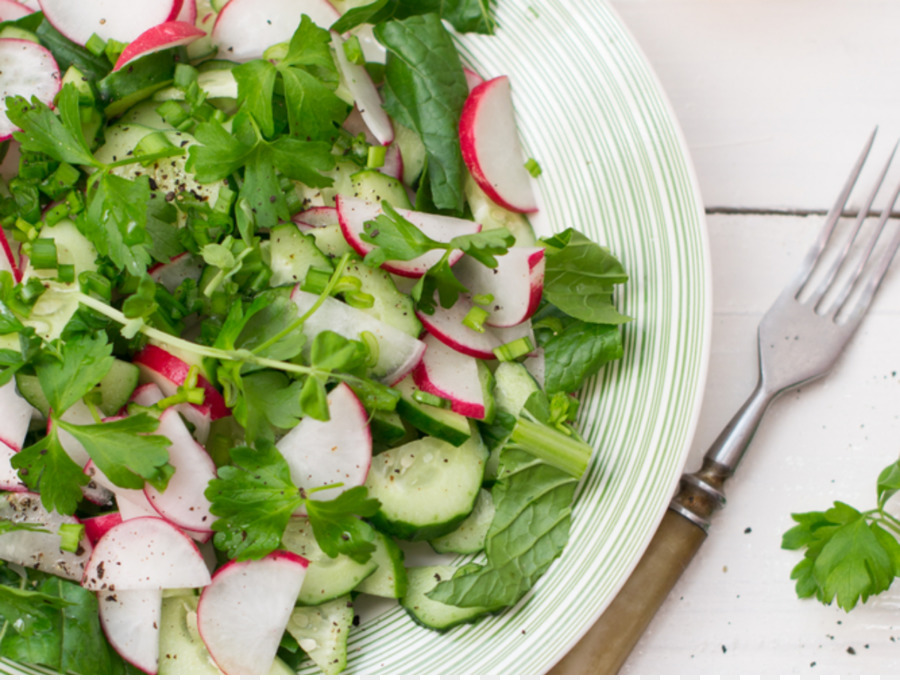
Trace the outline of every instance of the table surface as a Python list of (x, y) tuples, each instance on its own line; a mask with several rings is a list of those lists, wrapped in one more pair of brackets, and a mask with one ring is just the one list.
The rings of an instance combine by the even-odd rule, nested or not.
[[(890, 0), (612, 0), (611, 4), (647, 55), (682, 127), (707, 211), (713, 281), (714, 314), (708, 379), (702, 410), (686, 468), (697, 469), (705, 450), (756, 384), (756, 325), (803, 256), (872, 128), (879, 126), (872, 168), (886, 159), (900, 133), (900, 4)], [(791, 512), (823, 510), (839, 499), (865, 510), (874, 507), (876, 474), (900, 454), (900, 261), (885, 282), (866, 321), (829, 377), (781, 397), (771, 408), (727, 491), (728, 505), (715, 516), (708, 538), (621, 671), (626, 674), (783, 673), (887, 673), (900, 671), (900, 585), (850, 612), (796, 597), (790, 573), (801, 554), (780, 549), (781, 534), (791, 526)], [(900, 161), (888, 180), (900, 178)]]

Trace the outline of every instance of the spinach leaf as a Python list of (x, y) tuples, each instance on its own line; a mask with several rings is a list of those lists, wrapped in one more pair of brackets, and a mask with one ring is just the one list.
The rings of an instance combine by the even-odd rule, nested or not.
[(331, 28), (336, 31), (344, 32), (362, 23), (376, 23), (429, 13), (439, 13), (442, 18), (450, 22), (457, 31), (462, 32), (493, 33), (495, 24), (491, 11), (493, 0), (376, 0), (368, 4), (348, 10)]
[(604, 364), (622, 357), (624, 352), (621, 331), (618, 325), (591, 323), (575, 319), (561, 319), (552, 327), (544, 326), (536, 329), (538, 344), (544, 348), (545, 360), (545, 384), (547, 392), (551, 394), (558, 392), (568, 393), (577, 390), (585, 380), (597, 372)]
[(468, 93), (460, 58), (452, 39), (437, 13), (431, 13), (388, 22), (375, 26), (375, 36), (388, 50), (385, 72), (385, 110), (400, 123), (414, 130), (420, 137), (426, 149), (429, 187), (435, 208), (461, 214), (464, 205), (463, 184), (465, 170), (459, 143), (458, 126), (462, 108)]

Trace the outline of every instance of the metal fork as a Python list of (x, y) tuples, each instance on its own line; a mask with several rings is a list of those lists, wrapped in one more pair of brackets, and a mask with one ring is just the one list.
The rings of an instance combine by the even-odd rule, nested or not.
[(900, 228), (896, 228), (886, 247), (878, 249), (900, 191), (900, 184), (894, 189), (867, 239), (861, 238), (862, 229), (896, 152), (896, 145), (842, 242), (835, 231), (874, 142), (877, 129), (870, 135), (852, 171), (798, 272), (765, 314), (758, 327), (759, 377), (756, 388), (708, 450), (699, 471), (681, 476), (681, 485), (642, 559), (614, 601), (578, 645), (550, 672), (554, 674), (617, 674), (631, 650), (706, 537), (712, 514), (725, 503), (724, 484), (734, 473), (769, 406), (781, 393), (827, 375), (862, 321), (900, 245)]

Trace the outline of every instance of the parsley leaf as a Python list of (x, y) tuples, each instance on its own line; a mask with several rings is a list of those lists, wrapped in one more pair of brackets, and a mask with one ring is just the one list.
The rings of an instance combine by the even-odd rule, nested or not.
[(78, 105), (79, 94), (74, 85), (67, 84), (61, 90), (57, 98), (58, 115), (48, 106), (35, 98), (30, 102), (20, 96), (7, 98), (7, 116), (21, 131), (14, 133), (14, 138), (20, 143), (22, 151), (44, 154), (59, 161), (76, 166), (86, 166), (99, 167), (88, 147), (84, 137)]
[(231, 449), (232, 464), (219, 468), (218, 477), (209, 483), (205, 495), (211, 502), (211, 512), (219, 518), (213, 524), (215, 546), (233, 559), (259, 559), (281, 546), (283, 533), (292, 514), (304, 501), (291, 479), (289, 466), (272, 442), (259, 441), (254, 448), (244, 446)]
[(125, 418), (89, 425), (75, 425), (60, 420), (59, 427), (73, 436), (82, 444), (101, 471), (117, 486), (136, 489), (143, 488), (146, 481), (162, 491), (165, 487), (174, 470), (168, 463), (168, 447), (172, 443), (163, 436), (149, 434), (157, 429), (159, 421), (151, 415), (144, 413)]
[(360, 518), (373, 516), (381, 505), (377, 499), (369, 498), (367, 489), (363, 485), (347, 489), (336, 498), (325, 501), (318, 501), (313, 498), (306, 499), (306, 508), (316, 541), (321, 549), (330, 557), (334, 558), (341, 554), (346, 554), (359, 564), (367, 562), (375, 548), (374, 542), (376, 537), (374, 529)]
[(83, 495), (81, 487), (90, 482), (90, 478), (83, 472), (82, 468), (71, 459), (60, 443), (55, 426), (48, 435), (13, 456), (11, 460), (12, 465), (18, 469), (20, 477), (30, 489), (39, 491), (44, 508), (68, 515), (73, 515)]
[(94, 335), (85, 335), (68, 338), (65, 342), (58, 341), (52, 345), (34, 361), (34, 369), (51, 410), (56, 416), (60, 416), (92, 389), (109, 371), (114, 361), (112, 354), (112, 345), (108, 343), (105, 333), (98, 333)]

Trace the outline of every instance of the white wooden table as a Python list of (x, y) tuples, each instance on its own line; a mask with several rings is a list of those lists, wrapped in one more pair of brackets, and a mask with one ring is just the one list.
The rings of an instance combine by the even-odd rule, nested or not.
[[(695, 470), (706, 448), (756, 384), (756, 324), (802, 258), (872, 127), (881, 126), (872, 158), (882, 162), (900, 134), (900, 3), (890, 0), (615, 0), (612, 4), (636, 38), (657, 73), (683, 129), (694, 162), (707, 212), (714, 286), (714, 322), (708, 380), (702, 413), (687, 467)], [(813, 601), (796, 599), (789, 573), (801, 554), (780, 549), (781, 534), (791, 525), (790, 512), (823, 510), (839, 499), (865, 510), (874, 507), (876, 475), (900, 454), (900, 260), (896, 262), (868, 318), (833, 373), (824, 380), (783, 396), (771, 409), (727, 492), (728, 506), (716, 515), (707, 541), (621, 671), (628, 674), (784, 673), (841, 674), (900, 672), (900, 585), (849, 613)], [(890, 177), (900, 178), (900, 161)]]

